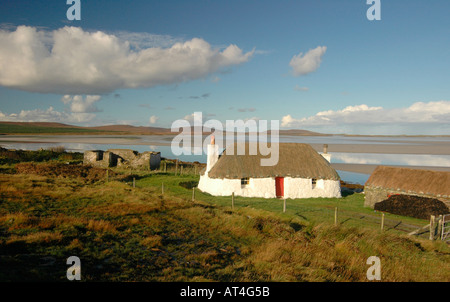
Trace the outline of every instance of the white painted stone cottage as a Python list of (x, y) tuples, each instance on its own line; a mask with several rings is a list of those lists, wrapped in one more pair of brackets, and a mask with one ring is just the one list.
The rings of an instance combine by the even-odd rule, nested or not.
[(273, 166), (260, 166), (261, 158), (268, 158), (268, 156), (262, 156), (258, 151), (256, 155), (248, 155), (249, 146), (247, 142), (245, 155), (239, 155), (235, 145), (233, 155), (227, 153), (227, 147), (219, 157), (219, 147), (212, 142), (208, 147), (207, 166), (200, 178), (198, 188), (202, 191), (215, 196), (229, 196), (233, 193), (237, 196), (271, 198), (293, 198), (328, 197), (341, 197), (340, 182), (340, 177), (327, 160), (308, 144), (290, 143), (279, 143), (279, 159), (277, 164)]

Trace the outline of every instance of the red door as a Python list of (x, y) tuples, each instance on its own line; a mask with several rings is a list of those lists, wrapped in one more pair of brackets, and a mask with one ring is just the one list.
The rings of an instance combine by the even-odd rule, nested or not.
[(282, 177), (277, 177), (275, 178), (276, 184), (276, 196), (279, 197), (283, 197), (284, 195), (284, 178)]

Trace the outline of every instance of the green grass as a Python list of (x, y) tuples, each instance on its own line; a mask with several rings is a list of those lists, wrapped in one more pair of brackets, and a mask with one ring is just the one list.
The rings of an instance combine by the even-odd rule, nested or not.
[[(345, 225), (355, 227), (367, 227), (376, 229), (380, 229), (381, 217), (381, 213), (377, 212), (370, 208), (364, 206), (364, 194), (360, 193), (356, 193), (339, 198), (326, 198), (290, 199), (286, 199), (286, 212), (283, 214), (283, 205), (284, 201), (280, 199), (250, 198), (235, 196), (234, 201), (234, 208), (240, 208), (249, 207), (269, 211), (288, 218), (296, 218), (303, 222), (322, 223), (334, 223), (335, 208), (338, 207), (338, 220), (340, 225)], [(161, 188), (163, 183), (165, 192), (174, 196), (179, 196), (188, 199), (192, 199), (192, 190), (187, 190), (179, 183), (190, 182), (198, 182), (199, 177), (191, 174), (174, 176), (174, 173), (158, 174), (149, 175), (136, 181), (136, 186), (144, 188), (149, 186)], [(392, 228), (400, 222), (398, 228), (411, 231), (427, 224), (427, 221), (410, 217), (406, 217), (385, 213), (385, 224), (388, 231), (400, 233), (405, 233)], [(195, 189), (195, 199), (204, 202), (223, 207), (231, 208), (231, 196), (213, 196)]]
[(16, 150), (14, 151), (6, 149), (0, 147), (0, 165), (7, 164), (12, 164), (24, 162), (43, 162), (54, 161), (75, 163), (76, 162), (80, 163), (83, 159), (83, 153), (77, 152), (66, 152), (62, 146), (57, 147), (46, 149), (42, 149), (34, 151), (22, 150)]
[[(0, 281), (66, 281), (66, 259), (73, 255), (81, 257), (82, 281), (338, 281), (366, 281), (367, 257), (380, 256), (382, 267), (382, 281), (450, 281), (450, 249), (446, 244), (408, 237), (393, 230), (384, 232), (369, 224), (347, 221), (335, 227), (333, 223), (334, 207), (353, 213), (373, 214), (372, 210), (362, 207), (362, 194), (353, 194), (341, 199), (320, 199), (288, 200), (287, 212), (282, 214), (282, 202), (276, 199), (236, 198), (235, 206), (232, 210), (230, 197), (214, 197), (197, 191), (193, 202), (191, 185), (199, 176), (134, 171), (131, 177), (127, 171), (111, 173), (108, 183), (104, 174), (95, 174), (91, 180), (67, 173), (56, 175), (14, 174), (6, 168), (0, 177)], [(136, 188), (132, 187), (132, 177), (136, 178)], [(36, 172), (45, 171), (45, 163)], [(165, 193), (161, 194), (161, 184), (164, 183)]]

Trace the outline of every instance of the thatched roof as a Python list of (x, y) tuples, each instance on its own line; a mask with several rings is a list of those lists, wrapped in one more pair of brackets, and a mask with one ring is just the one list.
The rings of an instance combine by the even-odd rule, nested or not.
[[(261, 166), (261, 159), (265, 158), (268, 159), (272, 155), (263, 156), (258, 148), (256, 155), (250, 155), (249, 151), (249, 143), (245, 143), (245, 155), (238, 155), (237, 148), (238, 144), (234, 144), (234, 154), (232, 155), (227, 153), (232, 147), (228, 147), (222, 154), (218, 161), (209, 172), (208, 176), (212, 178), (227, 178), (231, 179), (252, 178), (283, 177), (308, 178), (339, 180), (339, 176), (326, 159), (325, 159), (309, 145), (296, 143), (279, 143), (279, 159), (277, 164), (273, 166)], [(271, 144), (272, 151), (276, 150), (276, 144)]]
[(378, 166), (371, 175), (365, 184), (366, 187), (374, 187), (409, 192), (417, 194), (450, 196), (450, 172), (416, 169), (382, 166)]

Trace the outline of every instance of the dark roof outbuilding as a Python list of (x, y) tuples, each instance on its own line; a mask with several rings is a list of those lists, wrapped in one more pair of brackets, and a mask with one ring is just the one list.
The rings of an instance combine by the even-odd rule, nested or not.
[(439, 196), (450, 196), (450, 172), (440, 171), (435, 171), (398, 167), (378, 166), (371, 175), (364, 185), (367, 187), (371, 187), (395, 190), (422, 195)]

